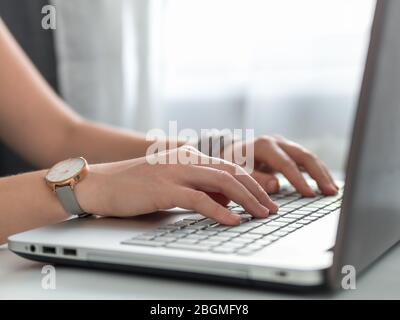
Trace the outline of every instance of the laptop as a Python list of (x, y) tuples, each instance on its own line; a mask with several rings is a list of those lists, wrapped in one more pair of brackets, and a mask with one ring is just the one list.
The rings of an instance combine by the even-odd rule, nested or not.
[(195, 212), (176, 210), (151, 214), (128, 219), (90, 217), (81, 219), (75, 219), (11, 236), (9, 240), (9, 249), (22, 257), (49, 263), (118, 270), (128, 270), (138, 272), (243, 284), (249, 286), (272, 286), (293, 289), (307, 289), (323, 287), (338, 288), (348, 268), (353, 268), (357, 275), (400, 240), (400, 143), (400, 27), (400, 0), (378, 0), (372, 29), (369, 49), (353, 131), (345, 182), (337, 195), (330, 197), (319, 195), (314, 198), (303, 198), (289, 186), (283, 187), (280, 193), (271, 197), (280, 205), (279, 213), (264, 219), (255, 219), (237, 205), (231, 205), (232, 210), (241, 214), (242, 224), (232, 227), (221, 225)]

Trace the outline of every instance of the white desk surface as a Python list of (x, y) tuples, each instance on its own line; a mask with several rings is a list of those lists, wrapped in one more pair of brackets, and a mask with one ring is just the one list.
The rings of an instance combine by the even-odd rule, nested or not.
[(104, 271), (58, 266), (56, 268), (56, 290), (44, 290), (41, 286), (42, 275), (41, 270), (43, 264), (23, 259), (8, 251), (6, 247), (0, 247), (0, 299), (157, 299), (237, 299), (241, 300), (250, 299), (294, 299), (307, 298), (312, 299), (316, 298), (339, 299), (400, 299), (400, 245), (397, 245), (357, 279), (357, 290), (341, 291), (333, 294), (325, 293), (303, 295), (264, 290), (214, 284), (209, 283), (139, 275), (131, 273), (122, 273), (115, 271)]

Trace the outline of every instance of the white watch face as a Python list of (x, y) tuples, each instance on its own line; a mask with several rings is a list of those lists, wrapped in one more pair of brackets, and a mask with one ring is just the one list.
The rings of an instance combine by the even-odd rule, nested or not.
[(46, 178), (49, 182), (55, 183), (64, 181), (72, 178), (81, 172), (85, 165), (85, 161), (80, 158), (75, 158), (71, 159), (68, 159), (58, 163), (53, 167), (49, 171)]

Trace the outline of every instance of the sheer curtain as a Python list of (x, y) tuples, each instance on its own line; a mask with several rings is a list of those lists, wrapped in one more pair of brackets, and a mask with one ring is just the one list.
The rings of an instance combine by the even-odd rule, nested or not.
[(141, 130), (157, 127), (167, 129), (169, 120), (177, 120), (179, 128), (254, 128), (257, 134), (281, 133), (306, 145), (319, 154), (332, 168), (339, 169), (343, 167), (365, 54), (372, 14), (375, 1), (370, 0), (134, 0), (53, 0), (57, 8), (58, 23), (56, 33), (62, 91), (65, 98), (82, 114), (92, 119)]
[(60, 83), (62, 95), (71, 105), (76, 110), (87, 118), (119, 126), (141, 130), (149, 130), (153, 125), (152, 119), (153, 110), (159, 103), (158, 92), (159, 62), (160, 24), (160, 10), (163, 4), (163, 0), (71, 0), (67, 1), (57, 0), (51, 0), (57, 11), (57, 27), (55, 31), (56, 49), (58, 59)]

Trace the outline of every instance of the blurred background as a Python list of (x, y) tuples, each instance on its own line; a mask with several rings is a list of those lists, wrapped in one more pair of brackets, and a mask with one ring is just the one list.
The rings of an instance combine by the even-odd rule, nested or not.
[(257, 135), (279, 133), (305, 145), (321, 156), (332, 169), (340, 170), (344, 168), (351, 129), (365, 58), (375, 1), (368, 0), (106, 0), (52, 0), (57, 10), (57, 29), (53, 31), (59, 92), (75, 110), (90, 119), (143, 131), (156, 127), (167, 130), (169, 120), (178, 120), (178, 128), (254, 128)]

